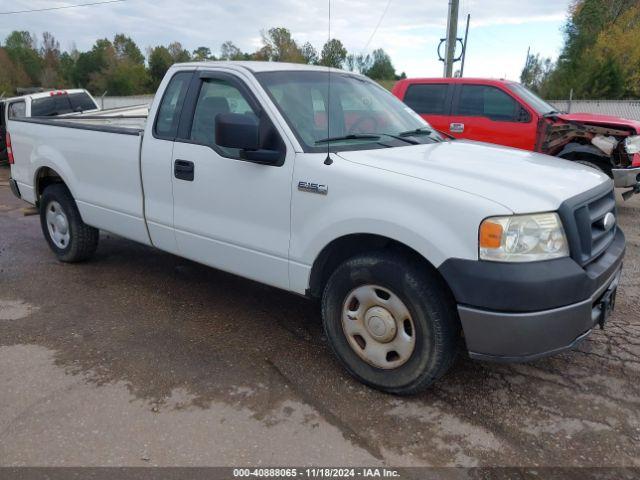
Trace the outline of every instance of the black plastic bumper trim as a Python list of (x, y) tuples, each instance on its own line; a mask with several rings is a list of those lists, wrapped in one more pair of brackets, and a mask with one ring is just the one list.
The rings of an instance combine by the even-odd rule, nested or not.
[(503, 356), (486, 354), (469, 351), (469, 357), (474, 360), (498, 363), (522, 363), (534, 361), (561, 353), (575, 348), (592, 333), (593, 329), (589, 329), (589, 330), (580, 335), (568, 345), (551, 350), (540, 353), (518, 356)]
[(555, 309), (536, 312), (520, 313), (497, 312), (477, 309), (463, 306), (457, 306), (468, 349), (472, 358), (506, 362), (519, 362), (533, 360), (555, 354), (573, 347), (599, 323), (604, 321), (612, 303), (606, 304), (602, 301), (608, 291), (612, 294), (618, 286), (622, 267), (620, 266), (603, 284), (590, 298), (582, 302)]
[(21, 199), (21, 194), (18, 186), (16, 181), (14, 179), (10, 178), (9, 180), (9, 184), (11, 192), (18, 198)]
[(438, 269), (451, 289), (458, 304), (472, 306), (479, 309), (514, 313), (543, 311), (578, 303), (587, 299), (604, 284), (621, 265), (625, 250), (625, 236), (619, 228), (611, 245), (594, 261), (583, 268), (570, 257), (553, 260), (528, 263), (504, 263), (472, 260), (450, 259), (444, 262)]

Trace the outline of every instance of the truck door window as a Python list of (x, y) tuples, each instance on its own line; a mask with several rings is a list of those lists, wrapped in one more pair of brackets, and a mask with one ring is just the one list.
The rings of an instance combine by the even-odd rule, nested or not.
[(462, 85), (455, 114), (463, 116), (481, 116), (489, 118), (496, 121), (502, 121), (515, 122), (522, 121), (522, 108), (518, 102), (500, 89), (491, 86), (479, 85)]
[(15, 102), (10, 104), (8, 114), (9, 119), (24, 118), (26, 115), (26, 103), (23, 101), (19, 102)]
[(166, 89), (157, 113), (154, 131), (155, 137), (172, 140), (176, 138), (181, 111), (190, 81), (192, 77), (192, 72), (179, 72), (172, 77)]
[(444, 84), (415, 84), (409, 86), (404, 98), (404, 102), (417, 113), (422, 114), (426, 114), (447, 115), (446, 100), (448, 85)]
[(225, 113), (237, 113), (256, 117), (258, 116), (240, 90), (226, 80), (220, 79), (205, 79), (202, 84), (196, 105), (190, 136), (190, 140), (197, 143), (214, 147), (226, 157), (240, 159), (240, 150), (223, 147), (216, 144), (215, 133), (215, 122), (217, 115)]

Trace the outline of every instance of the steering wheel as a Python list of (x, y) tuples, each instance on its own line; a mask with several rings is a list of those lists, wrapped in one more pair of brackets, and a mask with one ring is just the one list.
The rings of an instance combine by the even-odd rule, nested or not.
[[(379, 124), (378, 120), (374, 117), (370, 116), (362, 116), (356, 120), (351, 126), (348, 132), (349, 134), (377, 132)], [(367, 123), (368, 121), (371, 126), (371, 128), (360, 129), (361, 125)]]

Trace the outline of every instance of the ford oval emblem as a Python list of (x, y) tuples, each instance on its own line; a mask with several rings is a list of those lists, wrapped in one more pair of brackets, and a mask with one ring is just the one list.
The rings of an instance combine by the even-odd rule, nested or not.
[(602, 226), (606, 232), (610, 230), (614, 227), (616, 223), (616, 219), (614, 214), (610, 212), (608, 212), (604, 217), (602, 221)]

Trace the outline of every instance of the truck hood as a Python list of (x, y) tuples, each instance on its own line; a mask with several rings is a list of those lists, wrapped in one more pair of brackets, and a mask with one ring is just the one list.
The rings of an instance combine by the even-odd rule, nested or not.
[(573, 113), (571, 114), (563, 114), (557, 115), (557, 118), (567, 121), (603, 126), (618, 127), (630, 127), (634, 129), (636, 133), (640, 133), (640, 122), (628, 119), (605, 115), (585, 113)]
[(340, 156), (346, 160), (363, 165), (417, 178), (449, 187), (491, 200), (517, 213), (529, 213), (556, 210), (563, 201), (611, 180), (604, 174), (594, 169), (553, 157), (528, 151), (469, 141), (447, 141), (440, 143), (372, 150), (339, 152)]

